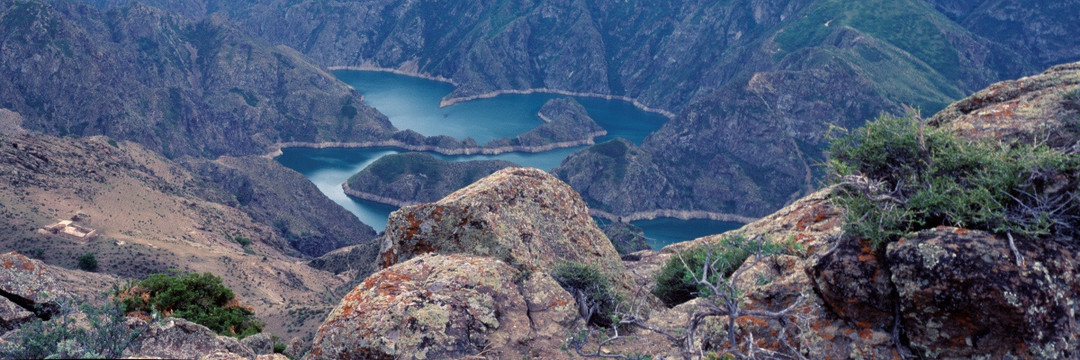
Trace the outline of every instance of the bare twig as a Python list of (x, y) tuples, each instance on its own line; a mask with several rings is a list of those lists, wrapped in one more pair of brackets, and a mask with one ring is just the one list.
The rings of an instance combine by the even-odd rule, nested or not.
[(1019, 267), (1023, 267), (1024, 260), (1022, 256), (1018, 250), (1015, 244), (1014, 239), (1011, 232), (1006, 232), (1007, 236), (1009, 245), (1014, 255), (1016, 264)]

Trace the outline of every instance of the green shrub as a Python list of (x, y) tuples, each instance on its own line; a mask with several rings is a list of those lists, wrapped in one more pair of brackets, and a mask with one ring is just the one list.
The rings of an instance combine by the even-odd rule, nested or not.
[(567, 262), (556, 265), (552, 274), (553, 278), (574, 297), (583, 311), (582, 315), (588, 323), (599, 326), (607, 327), (618, 322), (616, 318), (616, 307), (621, 303), (622, 299), (614, 290), (610, 280), (606, 277), (594, 266), (573, 262)]
[(78, 267), (83, 270), (92, 272), (98, 270), (98, 262), (94, 253), (85, 253), (77, 258)]
[(8, 341), (0, 344), (0, 358), (10, 359), (79, 358), (119, 358), (132, 341), (141, 333), (142, 329), (131, 329), (125, 323), (124, 311), (113, 302), (101, 307), (94, 307), (84, 304), (81, 309), (86, 315), (87, 326), (81, 326), (69, 314), (75, 311), (71, 308), (61, 309), (61, 316), (55, 316), (49, 321), (35, 320), (20, 327)]
[(232, 239), (243, 247), (247, 247), (247, 246), (251, 245), (252, 241), (248, 238), (240, 236), (236, 236)]
[(119, 148), (117, 141), (113, 139), (109, 139), (108, 138), (107, 143), (115, 148)]
[(1080, 89), (1076, 89), (1066, 93), (1063, 96), (1063, 106), (1067, 109), (1075, 111), (1080, 111)]
[(287, 348), (287, 345), (283, 343), (275, 343), (273, 347), (274, 354), (275, 353), (284, 354)]
[(692, 248), (672, 256), (667, 261), (656, 276), (656, 287), (651, 291), (668, 306), (674, 306), (700, 296), (709, 296), (706, 286), (700, 285), (695, 280), (701, 276), (707, 257), (713, 265), (710, 271), (709, 282), (715, 283), (730, 276), (738, 267), (742, 265), (754, 250), (757, 244), (740, 235), (723, 236), (714, 244)]
[(181, 318), (203, 325), (220, 334), (241, 338), (261, 332), (263, 324), (254, 318), (254, 313), (250, 308), (242, 306), (238, 303), (232, 290), (222, 284), (222, 279), (208, 272), (206, 273), (171, 274), (159, 273), (150, 275), (144, 280), (133, 284), (125, 290), (118, 293), (116, 297), (128, 311), (150, 313), (155, 310), (165, 315)]
[(1080, 165), (1076, 157), (1042, 146), (964, 141), (943, 129), (923, 127), (919, 120), (910, 116), (901, 118), (886, 116), (834, 140), (829, 151), (827, 170), (832, 182), (842, 184), (834, 201), (848, 211), (844, 231), (849, 236), (867, 238), (878, 244), (896, 240), (910, 232), (945, 225), (1032, 237), (1075, 229), (1077, 204), (1074, 188), (1066, 184), (1077, 176)]

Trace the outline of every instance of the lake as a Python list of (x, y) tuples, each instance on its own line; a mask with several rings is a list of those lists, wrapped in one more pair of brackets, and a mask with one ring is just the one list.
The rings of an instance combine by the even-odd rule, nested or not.
[[(363, 94), (365, 103), (385, 114), (394, 126), (400, 129), (410, 129), (427, 136), (446, 135), (461, 139), (470, 137), (482, 144), (501, 137), (514, 137), (543, 123), (536, 115), (544, 103), (551, 99), (565, 96), (550, 94), (512, 94), (464, 102), (443, 108), (439, 107), (440, 100), (454, 89), (451, 84), (386, 72), (341, 70), (333, 73)], [(276, 159), (283, 165), (299, 172), (309, 179), (328, 197), (354, 214), (363, 222), (380, 231), (384, 230), (387, 217), (397, 207), (347, 196), (341, 188), (342, 183), (380, 157), (405, 151), (399, 148), (332, 148), (326, 149), (288, 148)], [(620, 136), (639, 144), (668, 120), (662, 115), (641, 110), (628, 102), (585, 97), (575, 97), (586, 109), (595, 122), (608, 131), (608, 135), (597, 139), (597, 143)], [(670, 244), (737, 228), (743, 224), (704, 220), (658, 219), (632, 222), (644, 230), (650, 245), (655, 249)], [(564, 158), (583, 147), (577, 147), (537, 153), (508, 153), (497, 155), (470, 155), (452, 156), (431, 154), (446, 161), (461, 161), (497, 159), (546, 170), (556, 168)]]

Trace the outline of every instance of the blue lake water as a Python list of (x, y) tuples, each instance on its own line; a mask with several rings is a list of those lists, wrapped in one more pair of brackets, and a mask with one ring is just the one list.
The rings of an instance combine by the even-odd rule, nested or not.
[[(439, 107), (440, 100), (454, 89), (451, 84), (385, 72), (342, 70), (333, 73), (364, 95), (364, 101), (386, 115), (394, 126), (400, 129), (410, 129), (427, 136), (446, 135), (461, 139), (470, 137), (482, 144), (494, 139), (513, 136), (528, 131), (542, 123), (536, 114), (544, 103), (561, 95), (546, 94), (506, 95), (464, 102), (443, 108)], [(394, 148), (372, 148), (356, 149), (340, 148), (322, 149), (288, 148), (276, 159), (282, 164), (305, 175), (328, 197), (356, 215), (363, 222), (380, 231), (384, 230), (387, 218), (396, 207), (346, 196), (341, 187), (342, 183), (380, 157), (405, 151)], [(639, 143), (668, 119), (660, 114), (643, 111), (626, 102), (584, 97), (575, 97), (586, 109), (591, 117), (610, 133), (596, 142), (620, 137)], [(633, 223), (642, 228), (654, 248), (736, 228), (742, 224), (702, 220), (658, 219)], [(577, 147), (537, 153), (509, 153), (497, 155), (435, 156), (448, 161), (461, 161), (495, 159), (510, 161), (525, 166), (548, 170), (557, 167), (565, 157), (583, 147)]]

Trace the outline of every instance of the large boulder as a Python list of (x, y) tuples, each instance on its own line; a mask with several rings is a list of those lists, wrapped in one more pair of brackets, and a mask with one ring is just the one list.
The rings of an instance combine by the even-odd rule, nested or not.
[(159, 322), (149, 322), (136, 318), (127, 318), (127, 325), (131, 328), (140, 330), (139, 334), (124, 352), (124, 356), (169, 358), (176, 359), (190, 359), (201, 358), (207, 355), (220, 354), (217, 358), (233, 358), (223, 354), (233, 354), (240, 358), (254, 358), (257, 354), (235, 338), (218, 335), (207, 327), (179, 318), (167, 318)]
[(50, 269), (39, 260), (31, 259), (15, 252), (8, 252), (0, 255), (0, 333), (15, 329), (23, 323), (39, 318), (48, 319), (60, 309), (58, 301), (62, 292), (56, 281), (50, 274)]
[(865, 239), (841, 239), (832, 249), (824, 254), (807, 270), (812, 277), (815, 291), (835, 314), (853, 324), (862, 323), (877, 329), (890, 329), (894, 326), (895, 300), (895, 290), (883, 260), (884, 247), (876, 245)]
[(997, 83), (949, 106), (931, 118), (929, 123), (952, 129), (961, 136), (972, 139), (997, 141), (1001, 140), (1026, 142), (1045, 141), (1051, 146), (1060, 148), (1073, 146), (1080, 137), (1080, 130), (1075, 125), (1076, 119), (1080, 114), (1080, 62), (1054, 66), (1041, 74)]
[(539, 356), (543, 358), (560, 357), (559, 348), (566, 334), (584, 325), (577, 313), (573, 297), (559, 286), (550, 276), (542, 272), (524, 273), (497, 259), (459, 254), (447, 255), (422, 255), (373, 274), (346, 296), (319, 328), (307, 359), (392, 359), (459, 358), (476, 355), (494, 358), (512, 358)]
[(947, 227), (941, 227), (920, 232), (888, 246), (887, 254), (898, 295), (903, 327), (912, 346), (922, 357), (935, 358), (1009, 357), (1059, 359), (1080, 357), (1076, 305), (1076, 299), (1080, 297), (1080, 264), (1074, 250), (1048, 239), (1016, 239), (1015, 244), (1023, 260), (1019, 264), (1006, 239), (985, 232)]
[(631, 281), (615, 249), (590, 216), (587, 207), (578, 194), (566, 184), (544, 171), (531, 168), (508, 168), (499, 171), (434, 203), (406, 207), (392, 213), (387, 223), (386, 236), (380, 254), (380, 261), (384, 268), (424, 253), (432, 252), (446, 254), (461, 253), (492, 257), (503, 261), (517, 269), (531, 271), (550, 271), (557, 263), (569, 261), (593, 264), (623, 289), (629, 292)]

